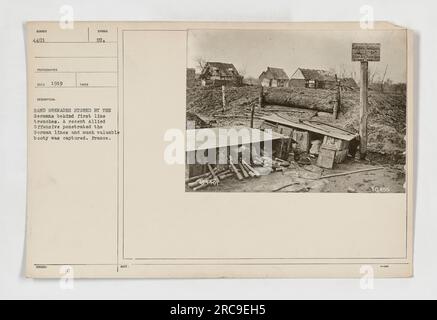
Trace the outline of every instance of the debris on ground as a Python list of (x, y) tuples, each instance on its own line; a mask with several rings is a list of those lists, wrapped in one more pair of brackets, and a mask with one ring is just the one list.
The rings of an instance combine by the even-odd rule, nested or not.
[[(284, 154), (253, 157), (250, 162), (245, 164), (240, 161), (231, 165), (220, 166), (212, 170), (221, 170), (215, 173), (218, 179), (210, 172), (187, 185), (187, 189), (206, 191), (211, 187), (218, 191), (268, 191), (279, 189), (285, 192), (369, 192), (404, 192), (405, 170), (406, 100), (406, 94), (371, 91), (369, 95), (369, 104), (368, 151), (366, 160), (357, 160), (354, 155), (356, 146), (352, 146), (354, 152), (334, 153), (327, 148), (329, 141), (314, 137), (299, 140), (299, 136), (289, 135), (298, 143), (309, 143), (306, 152), (290, 149)], [(311, 125), (327, 124), (357, 134), (359, 127), (360, 96), (358, 91), (344, 91), (341, 95), (341, 106), (337, 119), (333, 118), (331, 109), (335, 104), (335, 91), (321, 89), (297, 88), (293, 89), (283, 88), (265, 88), (263, 107), (259, 106), (260, 87), (256, 86), (244, 86), (225, 88), (226, 99), (224, 108), (221, 88), (197, 87), (187, 89), (187, 114), (203, 127), (227, 127), (250, 126), (253, 107), (254, 128), (261, 128), (266, 117), (274, 116), (291, 121)], [(250, 165), (259, 175), (257, 180), (254, 172), (245, 166)], [(227, 179), (226, 184), (220, 182)], [(200, 187), (202, 183), (208, 185)]]
[(243, 159), (239, 159), (236, 163), (233, 158), (229, 156), (229, 164), (225, 165), (218, 165), (214, 167), (210, 164), (206, 164), (208, 170), (206, 173), (186, 179), (185, 183), (192, 191), (196, 191), (219, 185), (221, 181), (225, 180), (232, 177), (236, 178), (239, 181), (252, 178), (258, 178), (262, 176), (269, 175), (270, 173), (279, 171), (283, 172), (285, 168), (290, 166), (289, 162), (279, 159), (272, 160), (271, 158), (265, 157), (260, 157), (256, 156), (254, 162), (258, 165), (250, 164)]
[[(223, 109), (221, 88), (197, 87), (187, 89), (187, 111), (216, 120), (216, 127), (228, 127), (238, 125), (248, 126), (250, 124), (251, 108), (255, 105), (255, 127), (259, 127), (261, 123), (260, 117), (276, 114), (286, 117), (290, 120), (308, 119), (324, 121), (357, 133), (359, 129), (359, 114), (360, 98), (359, 91), (346, 91), (342, 92), (341, 104), (338, 119), (333, 119), (332, 114), (328, 112), (271, 104), (266, 104), (263, 108), (259, 107), (260, 86), (243, 86), (226, 88), (226, 97), (227, 105), (224, 113)], [(405, 152), (406, 143), (404, 139), (406, 134), (406, 94), (399, 93), (370, 91), (369, 95), (368, 136), (368, 157), (373, 163), (405, 164)], [(298, 88), (300, 89), (268, 88), (264, 94), (282, 93), (289, 90), (298, 90), (300, 101), (307, 101), (311, 105), (326, 104), (330, 105), (335, 96), (330, 97), (335, 91), (322, 89)]]

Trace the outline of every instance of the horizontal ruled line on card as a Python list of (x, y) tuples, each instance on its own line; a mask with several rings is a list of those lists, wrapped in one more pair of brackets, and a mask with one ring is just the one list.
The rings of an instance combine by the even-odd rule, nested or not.
[(33, 58), (40, 59), (50, 59), (67, 58), (67, 59), (70, 58), (74, 59), (77, 58), (108, 58), (115, 59), (118, 57), (114, 56), (36, 56)]
[(92, 41), (44, 41), (40, 42), (37, 42), (37, 44), (84, 44), (88, 43), (93, 44), (107, 44), (118, 43), (115, 41), (101, 41), (103, 42), (96, 41), (90, 42)]
[(72, 89), (81, 88), (117, 88), (117, 86), (67, 86), (62, 86), (56, 87), (58, 86), (46, 87), (43, 86), (39, 87), (35, 87), (35, 89), (65, 89), (63, 88), (69, 89), (74, 88)]
[(103, 73), (117, 73), (117, 71), (35, 71), (35, 73), (69, 73)]

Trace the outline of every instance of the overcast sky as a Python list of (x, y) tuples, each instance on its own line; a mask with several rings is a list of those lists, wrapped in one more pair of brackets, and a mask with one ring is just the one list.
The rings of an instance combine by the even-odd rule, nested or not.
[(197, 67), (196, 60), (200, 57), (205, 60), (231, 63), (247, 77), (258, 77), (267, 66), (283, 68), (290, 77), (298, 67), (314, 69), (336, 70), (339, 75), (345, 70), (347, 75), (359, 76), (359, 62), (352, 62), (351, 55), (352, 42), (374, 42), (381, 43), (381, 62), (370, 62), (370, 70), (372, 74), (376, 70), (375, 80), (382, 77), (388, 64), (387, 77), (396, 82), (406, 82), (406, 31), (400, 31), (267, 31), (233, 30), (194, 30), (189, 32), (188, 41), (188, 67)]

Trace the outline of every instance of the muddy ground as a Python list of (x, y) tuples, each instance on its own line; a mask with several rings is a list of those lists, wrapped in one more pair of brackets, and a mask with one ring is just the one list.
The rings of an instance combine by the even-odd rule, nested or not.
[[(406, 107), (406, 94), (392, 93), (370, 92), (369, 98), (368, 139), (368, 154), (366, 160), (356, 160), (349, 157), (344, 163), (336, 165), (333, 169), (321, 169), (313, 165), (308, 167), (294, 163), (283, 172), (275, 172), (259, 178), (252, 178), (239, 181), (233, 177), (225, 180), (217, 186), (211, 186), (201, 191), (206, 192), (266, 192), (273, 191), (288, 184), (293, 184), (279, 192), (332, 192), (336, 193), (353, 192), (378, 193), (397, 193), (404, 192), (405, 175), (404, 170), (405, 161)], [(330, 123), (350, 131), (358, 132), (359, 120), (359, 91), (346, 91), (342, 93), (342, 104), (338, 119), (334, 120), (331, 115), (320, 111), (301, 108), (272, 105), (265, 105), (259, 108), (259, 96), (260, 88), (254, 87), (228, 88), (227, 93), (227, 105), (223, 112), (220, 89), (198, 87), (187, 90), (187, 111), (199, 115), (216, 127), (250, 126), (250, 109), (255, 105), (255, 127), (259, 127), (263, 121), (259, 118), (265, 115), (278, 114), (291, 120), (304, 119), (318, 120)], [(328, 90), (300, 89), (287, 89), (290, 93), (302, 95), (306, 100), (312, 97), (317, 104), (327, 103), (332, 104), (335, 97), (335, 92)], [(323, 176), (344, 172), (377, 167), (384, 167), (380, 170), (329, 178), (323, 178)]]
[[(371, 163), (367, 161), (359, 161), (352, 159), (348, 159), (345, 163), (339, 164), (333, 169), (316, 169), (314, 165), (303, 166), (293, 163), (291, 167), (286, 169), (282, 172), (273, 172), (267, 175), (256, 178), (248, 178), (241, 181), (234, 177), (232, 177), (220, 182), (218, 186), (211, 186), (196, 192), (309, 192), (348, 193), (404, 193), (404, 189), (405, 175), (402, 166), (397, 165), (393, 166), (382, 166)], [(323, 176), (364, 169), (382, 168), (382, 169), (341, 176), (327, 178), (323, 178)], [(192, 191), (187, 186), (186, 191)]]

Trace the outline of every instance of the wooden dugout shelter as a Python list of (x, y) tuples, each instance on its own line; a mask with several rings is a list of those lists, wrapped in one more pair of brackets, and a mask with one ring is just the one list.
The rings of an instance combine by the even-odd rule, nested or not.
[(308, 153), (310, 150), (312, 141), (320, 140), (321, 144), (319, 152), (318, 165), (325, 168), (332, 168), (335, 163), (340, 163), (344, 161), (349, 153), (354, 154), (357, 143), (353, 143), (359, 141), (359, 134), (350, 132), (341, 128), (336, 127), (332, 125), (318, 121), (306, 120), (302, 120), (295, 122), (285, 119), (277, 115), (261, 117), (264, 122), (262, 128), (270, 128), (276, 132), (293, 138), (296, 142), (294, 146), (296, 151)]
[(207, 170), (205, 163), (199, 161), (199, 158), (204, 158), (212, 159), (208, 156), (213, 152), (217, 164), (227, 164), (222, 162), (224, 158), (228, 163), (231, 155), (234, 161), (238, 161), (238, 157), (242, 156), (240, 152), (241, 147), (246, 147), (246, 150), (250, 151), (252, 146), (256, 145), (263, 150), (265, 143), (271, 143), (273, 152), (275, 152), (276, 148), (281, 145), (282, 141), (288, 137), (276, 132), (268, 132), (253, 128), (245, 127), (239, 127), (235, 128), (214, 128), (192, 129), (187, 129), (186, 162), (189, 168), (188, 173), (189, 178), (203, 173)]

